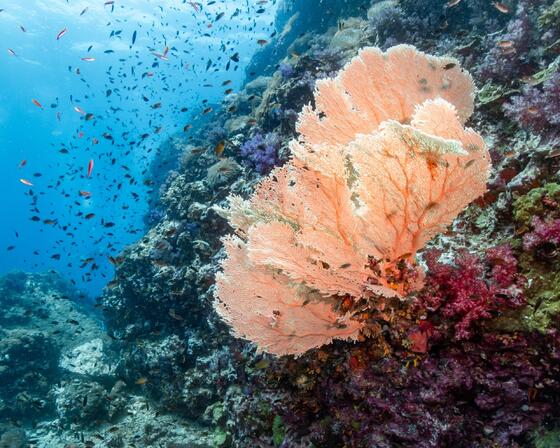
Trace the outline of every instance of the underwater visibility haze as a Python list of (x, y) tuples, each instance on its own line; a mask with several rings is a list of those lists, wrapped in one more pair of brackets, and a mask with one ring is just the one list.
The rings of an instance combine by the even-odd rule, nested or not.
[(152, 447), (193, 448), (560, 448), (560, 0), (54, 0), (0, 1), (0, 189), (3, 201), (0, 245), (0, 448)]
[[(5, 213), (1, 225), (3, 254), (0, 269), (5, 272), (15, 269), (38, 272), (54, 269), (75, 281), (80, 288), (97, 295), (113, 274), (107, 256), (115, 256), (128, 244), (138, 239), (144, 231), (143, 217), (148, 211), (147, 198), (153, 182), (147, 169), (157, 155), (159, 144), (191, 123), (203, 120), (203, 110), (224, 99), (225, 81), (238, 88), (244, 77), (244, 69), (258, 45), (257, 41), (269, 34), (275, 8), (272, 4), (266, 8), (241, 2), (217, 2), (202, 9), (195, 2), (97, 2), (59, 1), (3, 2), (0, 35), (3, 43), (1, 131), (2, 163), (2, 190), (5, 194)], [(88, 176), (88, 164), (92, 159), (94, 167)]]

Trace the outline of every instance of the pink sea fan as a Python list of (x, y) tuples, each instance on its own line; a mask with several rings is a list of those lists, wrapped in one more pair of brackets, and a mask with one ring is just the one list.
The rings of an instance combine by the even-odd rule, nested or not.
[(365, 49), (343, 69), (337, 78), (319, 82), (315, 94), (317, 108), (306, 107), (300, 116), (298, 127), (300, 139), (291, 142), (292, 160), (263, 180), (249, 200), (231, 196), (229, 209), (223, 211), (237, 232), (225, 240), (227, 257), (217, 278), (215, 309), (232, 327), (235, 335), (255, 342), (260, 349), (277, 354), (301, 354), (310, 349), (330, 342), (333, 338), (354, 339), (362, 326), (349, 315), (339, 315), (332, 308), (340, 297), (402, 296), (422, 286), (422, 274), (401, 276), (393, 275), (403, 263), (414, 267), (414, 255), (426, 242), (443, 229), (472, 201), (485, 192), (489, 168), (489, 155), (481, 137), (463, 125), (473, 108), (472, 81), (455, 60), (428, 56), (409, 46), (397, 46), (384, 53), (374, 48)]

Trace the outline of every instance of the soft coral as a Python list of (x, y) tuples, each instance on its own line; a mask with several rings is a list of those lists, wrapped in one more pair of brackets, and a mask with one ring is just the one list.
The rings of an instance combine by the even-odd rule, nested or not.
[(491, 318), (495, 313), (507, 308), (515, 308), (522, 305), (524, 300), (520, 286), (523, 282), (523, 278), (517, 273), (517, 262), (509, 246), (503, 245), (489, 250), (485, 261), (467, 252), (461, 253), (455, 261), (455, 267), (438, 262), (441, 252), (432, 250), (426, 254), (426, 260), (429, 270), (426, 289), (420, 297), (420, 305), (435, 315), (439, 314), (444, 317), (446, 321), (454, 322), (455, 340), (468, 339), (472, 336), (473, 326), (477, 321)]

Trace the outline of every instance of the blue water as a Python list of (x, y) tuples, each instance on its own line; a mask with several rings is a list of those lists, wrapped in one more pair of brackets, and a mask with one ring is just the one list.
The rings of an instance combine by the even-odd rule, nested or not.
[[(124, 247), (140, 238), (144, 231), (143, 217), (147, 208), (148, 187), (144, 185), (145, 171), (158, 146), (200, 115), (205, 106), (203, 100), (213, 103), (223, 100), (223, 81), (231, 79), (233, 88), (239, 87), (244, 78), (244, 68), (258, 47), (257, 41), (271, 35), (275, 4), (233, 0), (193, 2), (169, 0), (117, 0), (112, 4), (103, 1), (65, 0), (0, 1), (0, 101), (0, 191), (2, 196), (0, 228), (0, 274), (14, 270), (35, 271), (56, 270), (73, 281), (81, 289), (95, 296), (112, 277), (114, 270), (107, 257), (117, 255)], [(90, 159), (94, 162), (91, 177), (86, 177)], [(239, 52), (239, 64), (229, 58)], [(65, 29), (66, 33), (57, 40), (57, 35)], [(20, 179), (31, 182), (33, 186), (25, 185)], [(153, 54), (165, 55), (165, 61)], [(33, 103), (34, 98), (42, 108)]]

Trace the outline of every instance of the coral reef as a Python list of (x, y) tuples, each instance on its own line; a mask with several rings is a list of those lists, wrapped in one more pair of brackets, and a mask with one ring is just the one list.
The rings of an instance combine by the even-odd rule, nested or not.
[[(558, 140), (559, 0), (479, 1), (282, 0), (279, 6), (275, 32), (251, 61), (243, 87), (226, 95), (222, 104), (207, 104), (214, 109), (160, 147), (143, 182), (151, 189), (146, 234), (121, 254), (111, 254), (116, 273), (95, 307), (55, 275), (13, 274), (0, 279), (0, 416), (0, 446), (68, 447), (72, 446), (265, 447), (468, 447), (549, 448), (558, 446), (560, 390), (560, 273), (559, 269), (560, 171)], [(432, 149), (465, 151), (474, 138), (479, 148), (487, 148), (493, 166), (485, 193), (487, 158), (477, 169), (478, 185), (445, 216), (435, 220), (438, 232), (429, 232), (417, 241), (398, 245), (370, 233), (388, 227), (379, 211), (378, 184), (387, 185), (387, 160), (378, 149), (388, 147), (402, 154), (401, 136), (420, 161), (429, 153), (417, 151), (423, 141)], [(296, 328), (309, 324), (309, 315), (321, 302), (320, 316), (327, 312), (336, 332), (351, 332), (353, 341), (338, 340), (305, 353), (306, 349), (326, 343), (324, 334), (297, 350), (298, 356), (275, 357), (258, 351), (253, 343), (234, 337), (213, 308), (221, 267), (263, 276), (242, 294), (238, 276), (231, 276), (231, 309), (252, 297), (272, 298), (271, 271), (297, 306)], [(389, 73), (374, 71), (390, 91), (368, 82), (358, 65), (333, 82), (334, 77), (366, 46), (385, 48), (407, 43), (428, 54), (449, 56), (431, 59), (453, 83), (446, 96), (428, 89), (437, 85), (430, 76), (413, 77), (417, 66), (400, 59)], [(338, 179), (346, 208), (340, 216), (340, 229), (355, 243), (344, 253), (334, 237), (325, 244), (325, 221), (331, 234), (340, 236), (330, 203), (317, 195), (317, 182), (324, 189), (328, 179)], [(286, 196), (299, 206), (287, 222), (269, 210)], [(405, 101), (405, 80), (396, 78), (396, 73), (409, 73), (419, 96)], [(261, 333), (271, 334), (267, 325), (286, 317), (268, 306)], [(240, 207), (233, 223), (239, 234), (220, 241), (233, 230), (221, 210)], [(249, 318), (264, 305), (258, 302), (242, 309)], [(400, 218), (403, 204), (398, 195), (391, 202)], [(386, 287), (383, 294), (363, 291), (363, 286)], [(456, 144), (445, 143), (452, 121)], [(277, 188), (284, 182), (291, 196), (278, 195)], [(377, 53), (374, 65), (383, 68), (387, 60)], [(282, 341), (268, 339), (259, 348), (273, 347)], [(305, 233), (307, 239), (297, 248), (292, 242)], [(459, 122), (443, 99), (456, 106)], [(462, 127), (465, 121), (485, 139)], [(318, 272), (324, 283), (311, 284)], [(255, 208), (258, 196), (269, 200)], [(473, 82), (479, 89), (472, 100)]]

